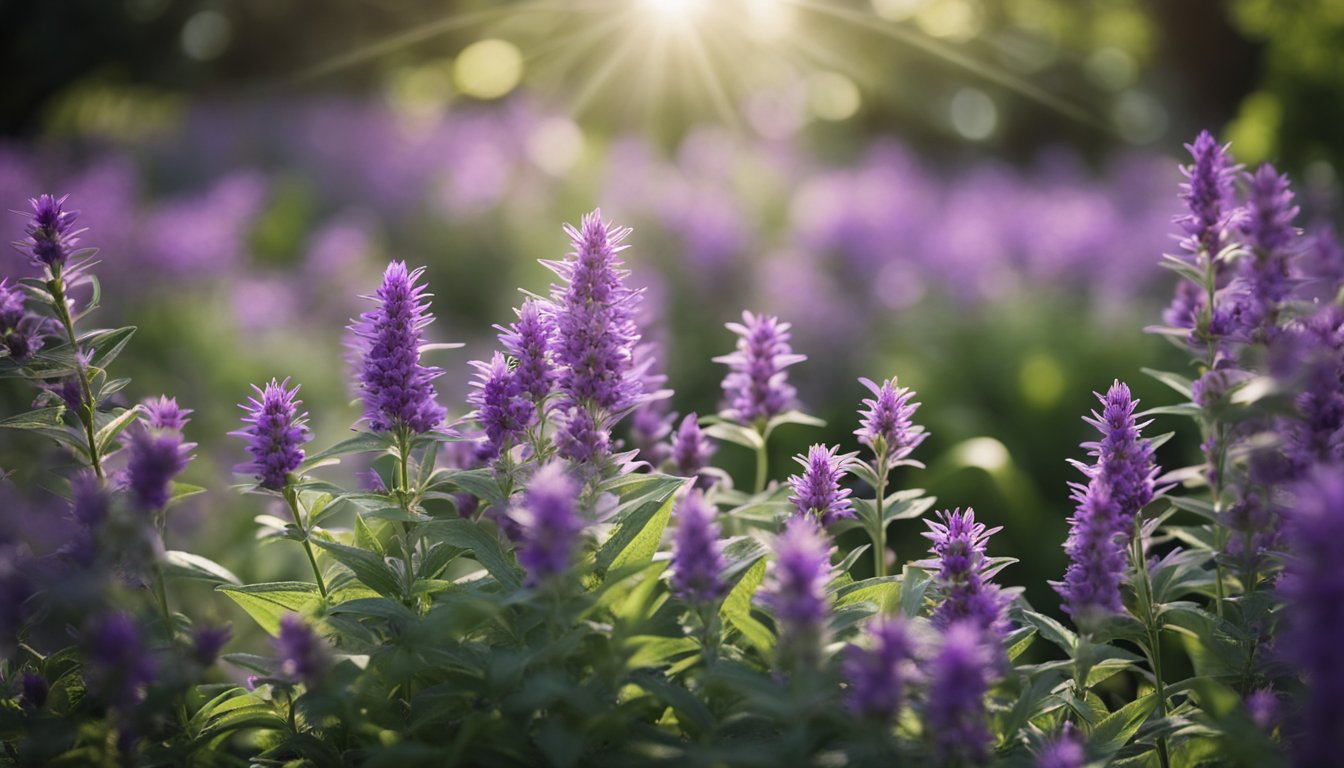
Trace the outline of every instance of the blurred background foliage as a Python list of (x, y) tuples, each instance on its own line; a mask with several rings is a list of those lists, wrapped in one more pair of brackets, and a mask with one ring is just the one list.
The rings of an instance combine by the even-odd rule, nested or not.
[[(69, 193), (103, 259), (104, 323), (129, 322), (141, 329), (119, 368), (138, 394), (172, 393), (197, 412), (188, 435), (201, 444), (188, 480), (213, 488), (174, 520), (174, 533), (252, 582), (300, 574), (301, 562), (250, 546), (256, 503), (226, 490), (242, 447), (227, 437), (249, 384), (284, 375), (301, 382), (320, 448), (341, 438), (355, 418), (341, 331), (389, 258), (427, 265), (439, 319), (430, 334), (469, 348), (441, 354), (443, 400), (461, 417), (470, 359), (487, 356), (521, 289), (544, 293), (548, 280), (535, 260), (564, 254), (563, 223), (594, 207), (635, 229), (628, 261), (647, 293), (646, 335), (657, 342), (677, 412), (717, 410), (720, 369), (708, 361), (733, 343), (723, 325), (746, 307), (776, 312), (795, 324), (795, 347), (812, 359), (794, 369), (805, 405), (829, 422), (825, 431), (790, 426), (773, 445), (776, 478), (793, 471), (789, 456), (822, 439), (852, 448), (859, 375), (898, 378), (918, 391), (931, 437), (919, 453), (929, 466), (899, 478), (1005, 527), (992, 554), (1023, 558), (1005, 577), (1051, 613), (1058, 603), (1044, 582), (1063, 573), (1068, 491), (1093, 392), (1123, 377), (1150, 406), (1171, 400), (1139, 367), (1179, 367), (1175, 349), (1140, 330), (1157, 319), (1173, 284), (1155, 264), (1171, 243), (1182, 142), (1208, 126), (1250, 164), (1270, 159), (1294, 176), (1309, 231), (1337, 218), (1336, 172), (1344, 158), (1344, 2), (1271, 0), (622, 0), (328, 3), (309, 0), (72, 0), (0, 4), (0, 207), (19, 210), (37, 192)], [(1193, 461), (1195, 436), (1181, 433), (1159, 453), (1168, 468)], [(893, 531), (903, 560), (924, 552), (919, 525)], [(0, 468), (45, 447), (6, 434)], [(34, 393), (0, 386), (2, 412), (18, 411)], [(724, 445), (719, 461), (744, 479), (749, 457)], [(22, 257), (0, 257), (5, 275), (25, 274)], [(18, 239), (23, 220), (0, 221), (0, 238)], [(200, 612), (227, 612), (219, 600), (200, 600)]]

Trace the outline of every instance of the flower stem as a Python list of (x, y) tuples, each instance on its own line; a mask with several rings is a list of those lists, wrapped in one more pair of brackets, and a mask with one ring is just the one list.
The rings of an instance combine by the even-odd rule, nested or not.
[[(1161, 664), (1160, 632), (1155, 613), (1147, 565), (1145, 559), (1141, 516), (1136, 518), (1135, 529), (1131, 546), (1131, 555), (1135, 569), (1135, 587), (1138, 594), (1141, 620), (1145, 627), (1147, 638), (1146, 649), (1149, 663), (1153, 673), (1158, 716), (1165, 719), (1167, 715), (1166, 689)], [(1158, 738), (1157, 747), (1159, 759), (1162, 768), (1169, 768), (1169, 760), (1166, 737), (1162, 736)]]
[(303, 534), (302, 544), (312, 568), (320, 594), (325, 599), (328, 595), (326, 585), (309, 539), (310, 530), (300, 511), (298, 500), (298, 492), (291, 486), (287, 485), (284, 491), (284, 496), (290, 507), (295, 523)]
[[(397, 434), (399, 483), (397, 490), (403, 510), (410, 516), (410, 484), (409, 480), (410, 442), (407, 430), (403, 427)], [(403, 520), (401, 545), (405, 574), (405, 594), (409, 605), (414, 602), (414, 585), (415, 581), (412, 550), (412, 523)]]
[(54, 266), (48, 287), (52, 296), (52, 306), (66, 334), (74, 358), (81, 399), (81, 408), (78, 414), (86, 435), (90, 464), (98, 479), (103, 479), (104, 475), (95, 432), (95, 420), (96, 406), (92, 393), (87, 370), (78, 347), (73, 318), (70, 314), (65, 291), (65, 282), (61, 274), (61, 266)]
[(761, 432), (761, 441), (759, 446), (756, 451), (756, 468), (755, 493), (758, 494), (764, 491), (766, 486), (768, 470), (768, 454), (766, 442), (767, 438), (766, 433)]
[(875, 504), (876, 518), (876, 527), (874, 543), (874, 560), (875, 576), (882, 577), (887, 576), (886, 551), (886, 523), (884, 519), (884, 503), (888, 469), (885, 455), (879, 455), (877, 463), (877, 480)]

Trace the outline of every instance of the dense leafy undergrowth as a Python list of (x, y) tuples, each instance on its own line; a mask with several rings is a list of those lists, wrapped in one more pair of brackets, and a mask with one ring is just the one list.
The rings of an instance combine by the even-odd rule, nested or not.
[[(501, 352), (479, 363), (468, 416), (451, 422), (435, 393), (423, 332), (430, 319), (423, 273), (394, 261), (350, 334), (357, 390), (367, 412), (350, 437), (313, 452), (296, 384), (272, 380), (244, 404), (242, 490), (289, 512), (257, 516), (258, 545), (309, 563), (313, 580), (244, 584), (222, 564), (163, 546), (164, 520), (176, 502), (201, 490), (173, 480), (191, 461), (190, 411), (166, 397), (126, 406), (130, 382), (109, 372), (135, 328), (89, 329), (100, 288), (65, 199), (37, 197), (24, 249), (45, 275), (0, 285), (0, 374), (35, 388), (34, 408), (0, 422), (55, 441), (39, 485), (63, 500), (58, 511), (34, 489), (4, 488), (6, 539), (0, 553), (1, 761), (14, 765), (829, 765), (908, 764), (1327, 765), (1341, 752), (1344, 588), (1337, 565), (1344, 556), (1344, 312), (1338, 304), (1344, 257), (1298, 234), (1287, 180), (1268, 167), (1243, 175), (1207, 133), (1193, 144), (1180, 253), (1162, 260), (1181, 280), (1159, 332), (1190, 353), (1189, 371), (1148, 371), (1186, 401), (1141, 412), (1121, 381), (1109, 386), (1089, 421), (1100, 435), (1079, 449), (1067, 572), (1055, 584), (1071, 627), (1031, 607), (1010, 581), (1013, 559), (994, 556), (993, 533), (975, 514), (888, 482), (893, 468), (919, 466), (915, 395), (892, 380), (866, 381), (852, 446), (813, 445), (784, 483), (765, 448), (775, 430), (809, 430), (820, 422), (798, 410), (787, 369), (804, 361), (779, 318), (746, 313), (736, 322), (720, 414), (677, 418), (634, 319), (641, 292), (627, 285), (619, 254), (629, 233), (591, 214), (575, 229), (548, 295), (530, 295), (499, 336)], [(273, 637), (270, 654), (228, 653), (229, 628), (196, 624), (175, 609), (183, 579), (210, 582)], [(1160, 468), (1161, 426), (1190, 418), (1203, 436), (1204, 461), (1194, 467)], [(893, 526), (927, 525), (928, 556), (898, 562), (886, 539)], [(736, 481), (710, 463), (717, 450), (755, 453), (756, 474)], [(343, 488), (328, 480), (340, 460), (372, 463), (362, 488)], [(858, 528), (870, 543), (838, 552), (833, 538)], [(611, 437), (625, 420), (637, 449)]]

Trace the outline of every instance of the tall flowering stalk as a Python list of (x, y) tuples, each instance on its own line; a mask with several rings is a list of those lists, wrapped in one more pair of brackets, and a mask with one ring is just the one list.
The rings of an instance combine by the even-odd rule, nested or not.
[(673, 436), (670, 454), (676, 472), (683, 476), (697, 478), (697, 487), (706, 488), (712, 484), (712, 477), (701, 474), (718, 448), (700, 427), (698, 415), (693, 412), (685, 415)]
[(1105, 395), (1096, 394), (1103, 406), (1101, 414), (1094, 412), (1083, 420), (1101, 432), (1101, 439), (1081, 444), (1095, 461), (1090, 465), (1074, 462), (1087, 478), (1086, 484), (1070, 483), (1076, 510), (1070, 521), (1071, 530), (1064, 547), (1071, 561), (1063, 581), (1053, 584), (1065, 600), (1065, 609), (1080, 622), (1089, 623), (1095, 618), (1121, 610), (1119, 589), (1125, 563), (1125, 553), (1139, 511), (1153, 499), (1158, 471), (1151, 442), (1141, 437), (1142, 425), (1134, 418), (1138, 401), (1133, 399), (1126, 384), (1116, 380)]
[(787, 367), (806, 360), (806, 355), (795, 354), (790, 345), (790, 324), (770, 315), (758, 315), (744, 310), (741, 323), (730, 322), (725, 326), (738, 336), (735, 352), (713, 358), (714, 362), (725, 364), (730, 368), (722, 383), (726, 404), (723, 416), (741, 425), (754, 427), (761, 437), (757, 450), (756, 492), (763, 491), (766, 482), (768, 425), (771, 419), (795, 404), (796, 390), (788, 381)]
[(512, 516), (518, 527), (520, 542), (517, 559), (527, 572), (528, 581), (533, 587), (549, 584), (568, 571), (577, 553), (580, 536), (584, 527), (576, 509), (580, 489), (578, 484), (567, 472), (562, 463), (553, 461), (541, 467), (531, 479), (524, 496), (522, 505), (513, 511)]
[(1293, 203), (1293, 195), (1286, 175), (1281, 175), (1270, 165), (1266, 164), (1247, 176), (1248, 200), (1238, 228), (1241, 239), (1251, 252), (1249, 258), (1244, 260), (1241, 278), (1246, 284), (1237, 311), (1239, 329), (1246, 338), (1263, 339), (1276, 324), (1279, 305), (1289, 296), (1291, 289), (1289, 260), (1298, 231), (1291, 225), (1299, 210)]
[(849, 499), (852, 491), (840, 485), (855, 454), (837, 455), (838, 446), (827, 447), (820, 444), (813, 444), (805, 456), (796, 456), (794, 460), (804, 467), (803, 474), (790, 476), (788, 482), (793, 492), (789, 499), (794, 505), (797, 515), (813, 517), (825, 528), (836, 521), (855, 517), (852, 503)]
[(320, 684), (331, 666), (330, 652), (324, 640), (298, 615), (289, 612), (279, 619), (279, 631), (273, 641), (278, 659), (280, 676), (292, 683), (300, 683), (310, 688)]
[(517, 320), (506, 328), (499, 327), (499, 340), (505, 352), (515, 360), (514, 370), (518, 387), (529, 395), (539, 410), (547, 396), (552, 392), (557, 374), (553, 358), (554, 320), (546, 311), (542, 300), (528, 299), (516, 310)]
[(1307, 687), (1298, 716), (1292, 747), (1295, 766), (1325, 766), (1337, 764), (1344, 747), (1344, 732), (1339, 728), (1344, 719), (1344, 646), (1337, 641), (1344, 631), (1344, 573), (1339, 566), (1344, 560), (1344, 465), (1322, 465), (1294, 489), (1296, 504), (1288, 522), (1288, 538), (1291, 552), (1278, 588), (1286, 603), (1282, 655), (1301, 672)]
[(780, 652), (787, 663), (797, 668), (807, 668), (816, 663), (825, 640), (829, 606), (825, 589), (832, 575), (830, 556), (834, 548), (817, 521), (809, 516), (794, 516), (788, 520), (774, 542), (775, 560), (770, 564), (763, 598), (773, 611), (778, 625)]
[(676, 529), (672, 539), (671, 580), (672, 592), (687, 603), (698, 615), (703, 635), (702, 645), (705, 662), (711, 662), (718, 651), (718, 602), (727, 594), (728, 586), (722, 575), (726, 567), (720, 529), (715, 519), (715, 509), (699, 490), (689, 490), (682, 495), (675, 507)]
[(516, 442), (523, 440), (535, 417), (536, 408), (515, 369), (511, 369), (501, 353), (495, 352), (490, 362), (473, 361), (472, 365), (477, 371), (472, 393), (468, 397), (468, 402), (475, 407), (474, 417), (484, 430), (486, 439), (481, 451), (483, 461), (494, 459)]
[[(82, 268), (88, 261), (71, 263), (82, 251), (76, 248), (85, 229), (74, 229), (78, 211), (64, 210), (68, 195), (58, 198), (48, 193), (29, 200), (33, 213), (25, 229), (26, 239), (14, 245), (31, 256), (34, 265), (43, 269), (44, 285), (51, 309), (63, 331), (72, 357), (79, 394), (79, 407), (75, 410), (84, 430), (90, 465), (99, 478), (104, 477), (102, 450), (97, 439), (97, 403), (91, 386), (87, 358), (78, 341), (68, 293), (70, 288), (84, 281)], [(12, 355), (15, 345), (20, 345), (19, 351), (29, 355), (36, 351), (35, 341), (41, 337), (35, 333), (37, 324), (29, 320), (26, 328), (22, 321), (15, 324), (14, 332), (5, 334)]]
[(990, 529), (975, 520), (974, 510), (967, 508), (964, 512), (960, 510), (938, 512), (939, 522), (925, 520), (930, 530), (922, 534), (933, 542), (931, 549), (932, 558), (920, 564), (935, 568), (940, 601), (932, 616), (935, 626), (946, 629), (955, 624), (965, 623), (994, 636), (1001, 637), (1007, 633), (1007, 622), (1004, 616), (1006, 600), (998, 585), (988, 580), (986, 572), (991, 568), (986, 555), (988, 539), (1002, 527)]
[(560, 407), (563, 414), (556, 446), (561, 456), (579, 463), (598, 461), (608, 453), (610, 420), (637, 402), (643, 392), (642, 377), (634, 355), (641, 336), (635, 321), (635, 310), (643, 294), (624, 285), (628, 274), (619, 255), (628, 246), (621, 244), (631, 230), (602, 222), (600, 209), (584, 216), (579, 229), (566, 225), (573, 249), (563, 261), (543, 261), (564, 283), (552, 287), (551, 303), (555, 329), (553, 353), (558, 372), (556, 386), (563, 396)]
[(887, 575), (887, 523), (885, 516), (886, 491), (889, 473), (893, 468), (903, 465), (923, 466), (919, 463), (907, 458), (928, 436), (922, 427), (914, 424), (911, 418), (921, 404), (912, 401), (915, 393), (907, 388), (898, 388), (895, 379), (884, 380), (880, 386), (865, 377), (858, 380), (871, 392), (874, 397), (863, 399), (859, 412), (860, 426), (854, 433), (860, 443), (868, 447), (873, 453), (872, 464), (875, 477), (874, 521), (875, 527), (873, 540), (875, 576)]
[(912, 674), (914, 645), (904, 618), (895, 617), (874, 619), (868, 626), (866, 633), (867, 645), (850, 643), (845, 649), (843, 671), (848, 687), (846, 702), (850, 710), (858, 716), (887, 723), (897, 715), (904, 701), (906, 684)]
[(253, 459), (239, 468), (252, 476), (260, 488), (283, 495), (301, 535), (304, 548), (321, 594), (327, 596), (327, 588), (309, 539), (310, 531), (301, 508), (298, 491), (294, 488), (292, 475), (303, 462), (305, 454), (302, 446), (312, 438), (307, 426), (307, 413), (298, 411), (303, 402), (297, 398), (299, 385), (289, 388), (289, 378), (282, 381), (273, 378), (263, 389), (252, 385), (255, 395), (239, 406), (246, 414), (242, 420), (245, 428), (229, 433), (248, 441), (247, 450)]
[(942, 765), (981, 765), (988, 761), (992, 736), (988, 728), (985, 698), (988, 692), (994, 661), (994, 655), (981, 628), (972, 621), (960, 621), (948, 625), (943, 631), (940, 645), (928, 663), (928, 698), (925, 709), (925, 727), (932, 737), (934, 754)]
[(127, 445), (129, 452), (125, 481), (133, 499), (141, 508), (154, 513), (161, 512), (171, 498), (171, 484), (174, 478), (186, 468), (190, 460), (190, 452), (195, 445), (184, 441), (183, 429), (188, 422), (189, 409), (181, 409), (174, 399), (161, 398), (144, 403), (141, 424), (128, 430)]

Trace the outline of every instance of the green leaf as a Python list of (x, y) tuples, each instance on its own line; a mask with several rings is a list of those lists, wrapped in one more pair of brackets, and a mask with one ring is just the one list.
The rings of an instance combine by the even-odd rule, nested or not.
[(596, 559), (598, 569), (605, 574), (622, 571), (631, 566), (639, 567), (651, 562), (669, 520), (674, 503), (673, 486), (642, 497), (643, 503), (624, 517), (598, 551)]
[(24, 412), (0, 421), (0, 428), (27, 430), (39, 429), (53, 427), (58, 427), (62, 425), (62, 417), (66, 409), (63, 405)]
[(505, 588), (511, 590), (519, 588), (522, 584), (522, 574), (520, 569), (515, 566), (501, 548), (497, 537), (488, 533), (475, 523), (464, 519), (433, 521), (425, 525), (426, 530), (451, 546), (470, 551), (475, 559)]
[(902, 580), (901, 603), (901, 612), (908, 617), (916, 617), (922, 612), (924, 605), (924, 597), (932, 578), (930, 574), (918, 567), (908, 564), (903, 567)]
[(866, 579), (840, 587), (835, 594), (835, 605), (836, 609), (865, 602), (870, 602), (876, 605), (881, 612), (887, 613), (899, 605), (902, 576), (886, 576)]
[(428, 488), (450, 485), (468, 493), (497, 508), (507, 507), (508, 502), (493, 471), (489, 469), (475, 469), (471, 470), (449, 470), (436, 472), (431, 478)]
[(725, 598), (720, 611), (722, 618), (740, 632), (747, 641), (763, 653), (770, 654), (775, 644), (774, 636), (767, 627), (751, 615), (752, 598), (765, 576), (767, 564), (764, 559), (760, 559), (746, 572), (738, 583)]
[(1095, 727), (1088, 741), (1088, 753), (1095, 758), (1105, 760), (1120, 750), (1139, 729), (1157, 705), (1156, 694), (1149, 694), (1130, 703), (1102, 719)]
[(1163, 383), (1188, 399), (1193, 399), (1192, 388), (1194, 383), (1188, 378), (1175, 373), (1149, 368), (1141, 368), (1143, 373)]
[(287, 730), (288, 724), (284, 717), (277, 713), (273, 705), (269, 703), (264, 703), (231, 710), (211, 720), (198, 737), (198, 742), (209, 740), (226, 733), (251, 728), (263, 728), (273, 730)]
[(376, 535), (365, 522), (362, 515), (355, 515), (355, 543), (357, 547), (374, 552), (380, 556), (385, 556), (386, 552), (381, 542)]
[(628, 668), (635, 669), (646, 667), (657, 667), (674, 658), (698, 651), (701, 645), (694, 639), (689, 637), (633, 636), (628, 639), (635, 647), (634, 653), (629, 657)]
[(324, 462), (329, 459), (356, 453), (385, 452), (393, 445), (386, 436), (374, 433), (359, 432), (354, 436), (338, 443), (325, 450), (310, 456), (301, 464), (297, 471), (298, 475), (308, 471), (316, 465)]
[(1079, 641), (1077, 635), (1053, 618), (1031, 611), (1023, 611), (1023, 616), (1040, 631), (1041, 636), (1060, 647), (1072, 655), (1077, 648)]
[(90, 360), (89, 367), (96, 369), (105, 369), (116, 359), (125, 347), (137, 329), (132, 326), (109, 330), (98, 330), (87, 332), (80, 337), (80, 346), (86, 349), (92, 347), (95, 351)]
[(175, 481), (171, 483), (171, 491), (167, 506), (171, 506), (183, 500), (206, 492), (207, 489), (200, 486)]
[(313, 539), (313, 542), (326, 551), (337, 561), (351, 570), (361, 583), (382, 595), (392, 597), (401, 597), (404, 591), (401, 578), (388, 565), (383, 556), (375, 552), (320, 539)]
[(1007, 657), (1010, 662), (1015, 660), (1032, 645), (1037, 634), (1037, 628), (1029, 626), (1021, 627), (1009, 634), (1004, 643), (1007, 650)]
[(140, 412), (138, 407), (123, 410), (124, 411), (109, 420), (97, 430), (95, 441), (100, 455), (104, 453), (113, 440), (136, 420)]
[(754, 451), (761, 450), (764, 446), (764, 442), (760, 433), (754, 429), (731, 422), (717, 421), (706, 426), (703, 432), (712, 438), (740, 445)]
[(351, 614), (362, 617), (372, 617), (384, 619), (397, 624), (407, 624), (416, 620), (416, 614), (409, 608), (401, 602), (381, 597), (375, 598), (359, 598), (339, 603), (328, 609), (328, 615)]
[(189, 552), (170, 550), (165, 553), (164, 558), (165, 573), (170, 576), (181, 578), (207, 581), (212, 583), (221, 584), (241, 585), (241, 581), (229, 570), (209, 559)]
[(217, 591), (224, 593), (247, 612), (264, 630), (273, 635), (278, 635), (280, 617), (286, 614), (300, 612), (318, 597), (318, 591), (315, 584), (300, 582), (270, 582), (261, 584), (238, 586), (218, 586)]
[(765, 436), (770, 435), (777, 427), (790, 424), (794, 424), (821, 428), (827, 426), (825, 421), (797, 410), (790, 410), (772, 417), (767, 423), (765, 429)]

